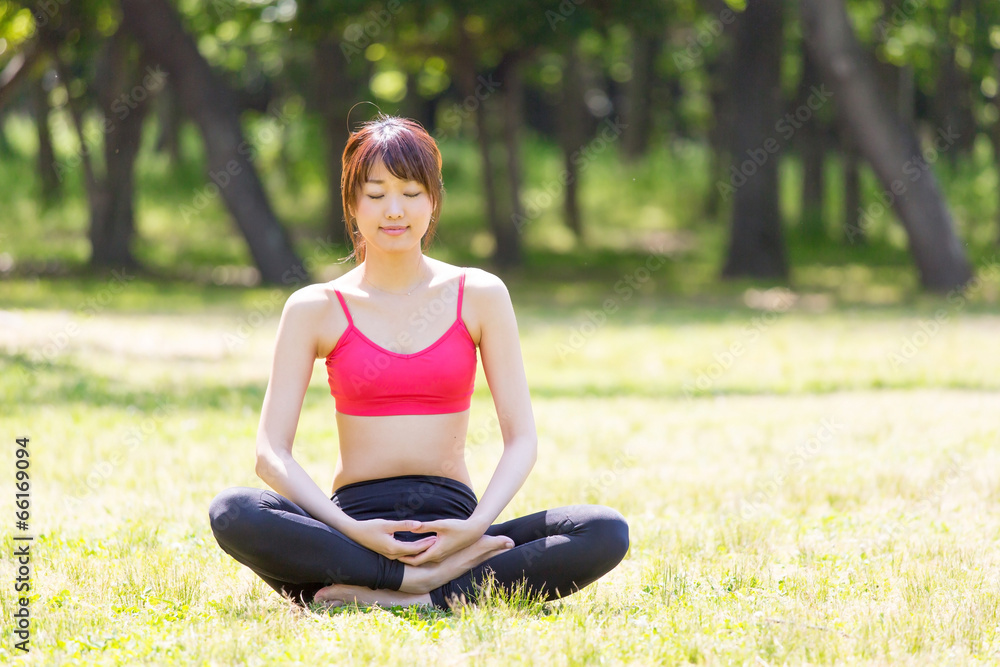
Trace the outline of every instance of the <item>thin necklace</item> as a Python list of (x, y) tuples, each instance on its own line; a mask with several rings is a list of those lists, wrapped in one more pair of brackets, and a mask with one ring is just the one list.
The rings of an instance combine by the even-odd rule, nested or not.
[(368, 283), (372, 287), (378, 290), (389, 294), (409, 296), (424, 283), (425, 276), (421, 276), (421, 277), (417, 284), (412, 287), (408, 292), (397, 292), (384, 289), (372, 283), (367, 277), (367, 268), (362, 273), (363, 281)]

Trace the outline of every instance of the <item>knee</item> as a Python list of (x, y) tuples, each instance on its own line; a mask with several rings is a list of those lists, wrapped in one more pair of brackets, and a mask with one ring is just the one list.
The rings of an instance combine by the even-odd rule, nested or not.
[(615, 509), (600, 505), (590, 506), (589, 518), (587, 524), (593, 534), (593, 539), (608, 569), (615, 567), (626, 555), (630, 546), (629, 527), (623, 515)]
[(261, 490), (248, 487), (231, 487), (222, 491), (214, 497), (209, 506), (209, 517), (212, 530), (216, 537), (222, 542), (224, 535), (231, 534), (237, 526), (245, 524), (259, 505)]

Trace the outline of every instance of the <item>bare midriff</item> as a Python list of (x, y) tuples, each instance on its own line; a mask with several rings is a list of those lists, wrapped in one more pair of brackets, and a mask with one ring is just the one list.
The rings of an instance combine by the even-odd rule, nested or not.
[(458, 413), (424, 415), (362, 416), (336, 413), (340, 448), (333, 484), (333, 491), (347, 484), (374, 479), (406, 475), (427, 475), (445, 477), (457, 480), (472, 488), (472, 482), (465, 461), (465, 445), (470, 411), (466, 410)]

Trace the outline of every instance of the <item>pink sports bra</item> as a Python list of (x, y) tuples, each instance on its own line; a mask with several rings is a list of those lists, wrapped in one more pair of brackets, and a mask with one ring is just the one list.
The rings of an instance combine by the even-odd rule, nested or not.
[(451, 413), (464, 411), (470, 407), (477, 367), (476, 346), (461, 318), (465, 273), (464, 269), (459, 281), (456, 320), (439, 339), (423, 350), (407, 354), (394, 352), (376, 344), (356, 328), (341, 292), (334, 290), (348, 320), (348, 326), (326, 359), (329, 384), (338, 412), (351, 415), (372, 416)]

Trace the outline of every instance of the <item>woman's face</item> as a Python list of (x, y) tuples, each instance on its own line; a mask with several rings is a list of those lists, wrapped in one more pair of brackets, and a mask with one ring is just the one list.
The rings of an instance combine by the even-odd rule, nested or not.
[(366, 253), (376, 250), (395, 252), (410, 250), (415, 246), (419, 248), (421, 241), (429, 226), (433, 208), (431, 199), (425, 188), (417, 181), (406, 181), (393, 176), (380, 161), (372, 169), (367, 181), (363, 183), (356, 205), (355, 216), (359, 231), (366, 243)]

